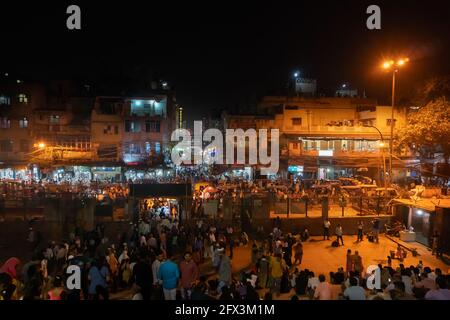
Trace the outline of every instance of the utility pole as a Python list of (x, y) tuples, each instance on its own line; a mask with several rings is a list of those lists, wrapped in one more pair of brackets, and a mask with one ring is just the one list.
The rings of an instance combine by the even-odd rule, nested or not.
[(392, 182), (392, 159), (393, 149), (394, 129), (394, 117), (395, 97), (395, 85), (397, 68), (393, 70), (392, 83), (392, 99), (391, 103), (392, 107), (391, 111), (390, 136), (390, 143), (389, 148), (390, 146), (389, 165), (389, 179), (390, 185)]

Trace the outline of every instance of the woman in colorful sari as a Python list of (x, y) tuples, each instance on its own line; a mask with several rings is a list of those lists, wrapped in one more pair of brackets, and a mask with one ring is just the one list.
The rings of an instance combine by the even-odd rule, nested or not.
[(18, 299), (18, 294), (17, 289), (19, 285), (19, 282), (17, 278), (17, 270), (20, 264), (20, 260), (16, 257), (12, 257), (5, 262), (0, 269), (0, 273), (2, 279), (4, 278), (9, 280), (5, 281), (5, 285), (3, 288), (4, 291), (7, 292), (6, 296), (3, 296), (3, 299), (8, 300), (14, 300)]

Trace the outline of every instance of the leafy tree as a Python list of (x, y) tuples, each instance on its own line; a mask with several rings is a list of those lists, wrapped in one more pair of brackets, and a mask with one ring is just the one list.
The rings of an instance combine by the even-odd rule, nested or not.
[(396, 139), (397, 147), (404, 147), (406, 146), (419, 153), (422, 157), (426, 157), (433, 153), (443, 153), (446, 163), (449, 164), (450, 150), (450, 101), (444, 96), (434, 99), (427, 103), (416, 112), (409, 115), (406, 125), (398, 130)]

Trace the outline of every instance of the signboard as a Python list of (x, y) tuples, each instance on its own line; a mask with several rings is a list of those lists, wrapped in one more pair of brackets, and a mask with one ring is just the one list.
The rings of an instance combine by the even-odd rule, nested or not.
[(328, 157), (332, 157), (333, 155), (333, 150), (319, 150), (319, 156)]
[(303, 166), (289, 166), (288, 169), (289, 172), (294, 173), (303, 172), (304, 168)]

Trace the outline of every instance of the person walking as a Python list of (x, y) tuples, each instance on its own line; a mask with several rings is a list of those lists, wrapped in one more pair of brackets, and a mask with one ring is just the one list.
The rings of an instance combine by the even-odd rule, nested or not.
[(158, 271), (158, 278), (162, 283), (163, 291), (165, 300), (176, 300), (176, 294), (179, 277), (180, 279), (180, 274), (178, 266), (171, 260), (171, 257), (168, 257), (167, 260), (162, 263)]
[(358, 231), (357, 236), (357, 242), (363, 241), (363, 229), (364, 225), (362, 220), (359, 220), (357, 224)]
[(342, 234), (343, 236), (343, 230), (341, 225), (339, 224), (338, 224), (335, 231), (337, 238), (336, 240), (339, 245), (339, 240), (340, 240), (342, 245), (344, 245), (343, 239)]
[(330, 221), (327, 219), (326, 219), (323, 224), (323, 240), (329, 240), (329, 229), (331, 225)]

